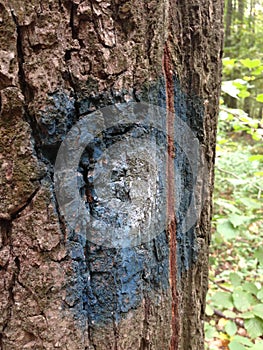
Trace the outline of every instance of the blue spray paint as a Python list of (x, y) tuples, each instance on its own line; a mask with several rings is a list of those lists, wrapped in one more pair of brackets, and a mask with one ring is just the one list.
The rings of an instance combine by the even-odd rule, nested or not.
[[(153, 240), (136, 247), (118, 249), (101, 247), (87, 241), (84, 234), (77, 234), (73, 230), (68, 237), (67, 247), (72, 263), (72, 270), (68, 277), (65, 303), (72, 311), (76, 318), (85, 325), (87, 319), (90, 324), (105, 324), (119, 321), (126, 315), (129, 310), (139, 308), (145, 295), (152, 299), (169, 289), (169, 247), (165, 231), (161, 233)], [(77, 105), (79, 114), (87, 114), (106, 105), (125, 102), (128, 94), (135, 102), (143, 101), (166, 108), (165, 82), (162, 77), (155, 83), (150, 84), (139, 92), (135, 90), (119, 92), (99, 93), (77, 100), (61, 92), (49, 95), (51, 102), (47, 110), (43, 112), (40, 138), (42, 142), (41, 149), (44, 157), (53, 163), (55, 154), (61, 142), (70, 128), (77, 119), (76, 110)], [(178, 277), (196, 261), (197, 251), (195, 229), (191, 228), (186, 234), (182, 234), (181, 224), (191, 200), (194, 180), (186, 156), (180, 147), (176, 144), (175, 174), (179, 174), (180, 181), (176, 181), (176, 190), (181, 202), (176, 204), (177, 234), (177, 265)], [(178, 80), (174, 78), (175, 107), (176, 115), (188, 124), (196, 134), (200, 141), (203, 137), (203, 111), (202, 104), (198, 98), (194, 96), (189, 97), (181, 91)], [(95, 161), (100, 157), (102, 150), (101, 146), (94, 142), (92, 156)], [(90, 166), (89, 156), (85, 153), (81, 161), (86, 167)], [(83, 190), (83, 183), (80, 182), (80, 191)], [(84, 169), (80, 168), (84, 177)], [(111, 140), (112, 135), (108, 135)]]
[[(196, 181), (195, 174), (192, 174), (191, 167), (189, 166), (189, 162), (185, 154), (179, 145), (176, 145), (175, 172), (180, 181), (176, 181), (176, 197), (180, 198), (180, 202), (176, 204), (177, 236), (177, 265), (178, 277), (180, 277), (184, 270), (188, 270), (192, 264), (196, 262), (198, 253), (198, 248), (196, 238), (195, 228), (193, 227), (189, 229), (186, 233), (182, 234), (182, 223), (192, 199), (194, 186)], [(185, 94), (181, 89), (178, 79), (174, 77), (174, 96), (175, 112), (177, 116), (187, 123), (200, 142), (203, 140), (203, 120), (204, 110), (202, 101), (195, 95), (190, 96)]]

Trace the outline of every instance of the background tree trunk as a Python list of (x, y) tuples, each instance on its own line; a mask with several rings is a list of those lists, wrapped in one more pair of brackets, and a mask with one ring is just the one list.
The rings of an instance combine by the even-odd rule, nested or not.
[(237, 17), (241, 24), (243, 24), (244, 15), (245, 7), (245, 1), (243, 0), (238, 0), (238, 10)]
[[(41, 349), (98, 349), (153, 349), (176, 349), (195, 350), (203, 349), (203, 324), (208, 272), (208, 247), (209, 243), (216, 125), (221, 72), (223, 2), (219, 0), (149, 1), (94, 1), (63, 0), (53, 1), (6, 1), (0, 0), (1, 20), (0, 26), (1, 60), (0, 87), (1, 91), (0, 148), (1, 172), (0, 235), (0, 346), (2, 350)], [(175, 183), (175, 192), (181, 199), (171, 225), (155, 239), (136, 247), (122, 249), (104, 248), (85, 240), (67, 227), (61, 214), (55, 197), (53, 179), (53, 166), (59, 146), (71, 126), (80, 118), (101, 107), (127, 101), (146, 101), (171, 110), (191, 127), (203, 148), (208, 169), (208, 177), (205, 190), (206, 196), (200, 219), (186, 234), (182, 234), (181, 219), (190, 200), (186, 187), (192, 185), (186, 158), (179, 148), (175, 150), (175, 170), (185, 175), (185, 183)], [(200, 197), (205, 193), (200, 190)]]
[(225, 42), (228, 47), (231, 43), (231, 28), (233, 16), (233, 4), (232, 0), (227, 0), (226, 5), (226, 11), (225, 20), (226, 24), (225, 29)]

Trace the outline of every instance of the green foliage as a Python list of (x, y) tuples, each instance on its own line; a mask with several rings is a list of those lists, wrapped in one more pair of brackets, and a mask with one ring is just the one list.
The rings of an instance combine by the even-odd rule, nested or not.
[(239, 57), (244, 59), (244, 63), (248, 68), (252, 68), (256, 67), (256, 61), (252, 66), (249, 58), (252, 60), (259, 58), (259, 54), (263, 52), (263, 44), (262, 40), (263, 32), (262, 24), (263, 20), (263, 15), (262, 0), (241, 0), (233, 1), (227, 0), (225, 8), (225, 27), (226, 31), (225, 40), (226, 43), (225, 48), (226, 55), (233, 57)]
[(244, 59), (225, 57), (223, 60), (223, 71), (222, 94), (222, 102), (224, 108), (220, 109), (229, 114), (228, 118), (235, 117), (242, 120), (240, 121), (252, 123), (254, 119), (254, 129), (256, 124), (262, 125), (263, 84), (263, 58), (257, 59), (252, 59), (248, 58)]
[(256, 98), (256, 101), (263, 103), (263, 94), (258, 94)]
[(207, 297), (205, 330), (207, 349), (254, 350), (263, 349), (263, 247), (262, 243), (263, 233), (263, 208), (262, 204), (263, 182), (263, 28), (263, 0), (239, 0), (235, 1), (227, 0), (225, 8), (225, 43), (223, 63), (223, 78), (218, 128), (216, 165), (215, 172), (214, 209), (212, 239), (210, 251), (210, 285)]
[(232, 350), (246, 350), (247, 348), (242, 345), (243, 344), (234, 340), (229, 344), (229, 349)]
[[(243, 117), (236, 120), (224, 115), (219, 120), (216, 166), (216, 174), (214, 204), (214, 215), (213, 220), (214, 228), (210, 259), (211, 268), (210, 275), (210, 287), (207, 299), (206, 313), (207, 317), (206, 333), (207, 342), (211, 345), (211, 339), (216, 340), (227, 341), (228, 349), (252, 349), (263, 348), (263, 342), (261, 338), (263, 334), (263, 251), (262, 241), (263, 235), (262, 229), (263, 223), (262, 192), (262, 174), (259, 170), (263, 164), (263, 152), (262, 135), (258, 134), (260, 141), (254, 136), (259, 129), (253, 124), (254, 120), (246, 119), (248, 131), (242, 127)], [(244, 134), (240, 135), (240, 128), (232, 126), (239, 123)], [(243, 111), (238, 114), (244, 117)]]
[[(256, 94), (251, 88), (249, 79), (242, 78), (224, 82), (222, 89), (222, 99), (218, 130), (213, 223), (214, 228), (210, 259), (211, 268), (210, 275), (210, 287), (207, 299), (206, 315), (207, 321), (205, 326), (208, 349), (220, 349), (219, 345), (213, 347), (217, 340), (227, 345), (226, 349), (234, 350), (251, 349), (263, 349), (263, 249), (262, 242), (263, 234), (262, 230), (263, 222), (262, 194), (263, 158), (263, 125), (262, 120), (252, 117), (240, 108), (233, 108), (226, 105), (223, 99), (227, 94), (240, 101), (248, 96), (247, 92), (259, 103), (263, 103), (263, 94)], [(261, 60), (243, 59), (238, 63), (251, 71), (261, 67)], [(226, 59), (225, 67), (234, 66), (237, 61), (232, 59)]]

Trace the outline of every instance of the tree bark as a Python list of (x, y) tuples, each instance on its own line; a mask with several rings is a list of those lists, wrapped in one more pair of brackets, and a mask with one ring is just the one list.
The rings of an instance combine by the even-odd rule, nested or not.
[[(54, 1), (8, 1), (0, 0), (1, 17), (0, 128), (1, 195), (0, 212), (0, 332), (0, 346), (2, 350), (41, 349), (82, 349), (99, 350), (108, 349), (197, 350), (205, 348), (203, 325), (208, 273), (208, 249), (210, 237), (211, 203), (216, 129), (221, 72), (223, 0), (95, 1), (62, 0)], [(204, 200), (201, 214), (193, 227), (183, 234), (182, 220), (190, 200), (193, 182), (186, 157), (180, 148), (172, 144), (174, 162), (162, 170), (175, 178), (178, 171), (183, 181), (177, 182), (169, 177), (168, 214), (171, 218), (166, 229), (155, 238), (138, 246), (120, 249), (103, 247), (84, 239), (68, 227), (58, 205), (54, 189), (54, 164), (60, 144), (74, 123), (96, 110), (109, 105), (131, 101), (151, 103), (166, 109), (186, 123), (192, 130), (203, 151), (202, 164), (207, 163), (207, 176), (205, 187), (199, 177), (199, 201)], [(176, 129), (175, 120), (170, 120), (167, 128)]]

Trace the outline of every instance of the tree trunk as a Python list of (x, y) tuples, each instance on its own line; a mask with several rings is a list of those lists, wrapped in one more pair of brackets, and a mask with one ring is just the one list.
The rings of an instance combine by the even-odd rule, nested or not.
[[(0, 128), (1, 179), (0, 240), (0, 346), (2, 350), (41, 349), (85, 350), (170, 349), (201, 350), (204, 346), (203, 324), (208, 272), (208, 248), (210, 236), (211, 204), (216, 126), (221, 73), (223, 1), (219, 0), (101, 1), (89, 0), (28, 1), (0, 0), (1, 17)], [(88, 239), (83, 233), (69, 227), (57, 201), (54, 185), (54, 166), (59, 147), (73, 124), (106, 106), (134, 102), (153, 104), (170, 111), (167, 122), (168, 155), (163, 170), (167, 177), (167, 226), (151, 239), (135, 246), (119, 247), (106, 247)], [(206, 164), (206, 181), (197, 176), (197, 201), (202, 203), (201, 215), (192, 226), (184, 233), (183, 220), (192, 197), (195, 180), (186, 155), (173, 138), (178, 127), (178, 119), (190, 128), (202, 151), (200, 169)], [(124, 138), (135, 129), (115, 130), (101, 132), (87, 152), (88, 161), (79, 168), (82, 190), (86, 191), (87, 206), (94, 209), (95, 196), (87, 173), (96, 162), (97, 142), (116, 143)], [(139, 166), (139, 174), (145, 175), (146, 170)], [(124, 171), (135, 171), (133, 166)]]
[(237, 17), (241, 24), (243, 24), (244, 17), (245, 5), (245, 1), (243, 0), (238, 0), (238, 10)]
[(225, 44), (226, 46), (230, 46), (231, 44), (231, 35), (233, 12), (233, 5), (232, 0), (227, 0), (226, 6), (225, 19)]

